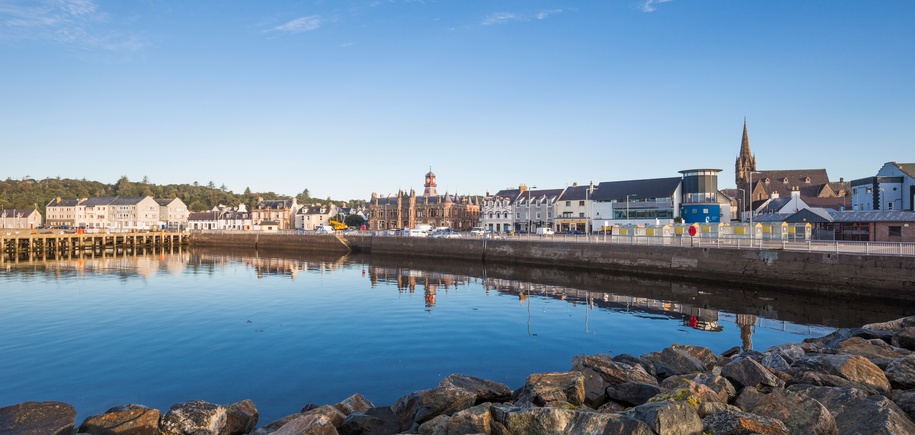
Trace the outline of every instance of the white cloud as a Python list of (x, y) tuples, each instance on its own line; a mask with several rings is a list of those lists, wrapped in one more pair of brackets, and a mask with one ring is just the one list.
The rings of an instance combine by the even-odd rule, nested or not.
[(656, 5), (662, 3), (668, 2), (673, 0), (644, 0), (641, 9), (645, 12), (652, 12), (657, 9)]
[(483, 25), (492, 25), (506, 23), (506, 22), (520, 20), (521, 18), (520, 16), (514, 13), (506, 12), (499, 12), (488, 15), (482, 19), (481, 23)]
[(60, 43), (84, 49), (119, 50), (136, 50), (146, 45), (135, 35), (124, 35), (106, 28), (109, 19), (108, 14), (102, 12), (93, 0), (42, 0), (44, 1), (22, 4), (7, 2), (0, 5), (0, 40), (42, 40), (55, 43)]
[(281, 25), (274, 27), (274, 30), (294, 34), (318, 29), (322, 25), (322, 20), (320, 16), (316, 16), (307, 16), (295, 19)]
[(552, 10), (544, 10), (537, 13), (535, 17), (539, 20), (543, 20), (551, 15), (557, 14), (562, 12), (562, 9), (556, 9)]

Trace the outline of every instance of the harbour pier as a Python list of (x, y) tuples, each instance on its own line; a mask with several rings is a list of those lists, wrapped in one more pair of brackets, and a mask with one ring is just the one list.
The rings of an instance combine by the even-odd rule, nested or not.
[(188, 245), (189, 236), (185, 233), (162, 232), (114, 233), (75, 234), (71, 233), (57, 234), (39, 234), (21, 232), (0, 232), (0, 264), (7, 262), (62, 259), (84, 257), (100, 257), (124, 255), (136, 255), (140, 252), (146, 252), (158, 249), (168, 249)]

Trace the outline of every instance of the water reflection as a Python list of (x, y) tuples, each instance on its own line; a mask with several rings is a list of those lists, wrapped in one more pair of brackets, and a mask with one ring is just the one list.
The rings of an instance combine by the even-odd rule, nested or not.
[(436, 306), (438, 293), (474, 283), (482, 285), (487, 294), (494, 292), (517, 297), (520, 303), (528, 303), (531, 295), (595, 309), (635, 313), (640, 316), (678, 319), (680, 326), (700, 331), (714, 333), (723, 331), (722, 317), (736, 324), (740, 331), (743, 350), (753, 349), (752, 339), (757, 327), (810, 335), (810, 325), (821, 325), (835, 328), (850, 327), (911, 315), (914, 311), (909, 305), (881, 299), (839, 297), (812, 292), (784, 291), (747, 287), (725, 287), (718, 285), (679, 282), (597, 272), (518, 266), (492, 265), (470, 262), (396, 258), (380, 256), (327, 254), (323, 255), (291, 256), (281, 253), (195, 249), (190, 257), (192, 264), (222, 263), (242, 260), (258, 271), (258, 276), (271, 275), (289, 276), (294, 281), (298, 273), (309, 272), (327, 273), (346, 267), (360, 267), (373, 288), (382, 285), (395, 286), (400, 293), (412, 294), (421, 289), (424, 300), (424, 309), (431, 313)]

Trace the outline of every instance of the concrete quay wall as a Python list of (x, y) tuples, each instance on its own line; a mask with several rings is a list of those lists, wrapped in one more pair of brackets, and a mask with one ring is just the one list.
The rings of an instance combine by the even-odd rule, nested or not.
[(193, 246), (238, 249), (261, 249), (291, 251), (337, 252), (346, 253), (351, 251), (343, 238), (330, 235), (292, 234), (277, 234), (253, 232), (243, 233), (193, 233), (190, 238), (190, 244)]
[(472, 259), (495, 263), (573, 268), (642, 275), (646, 276), (759, 286), (857, 296), (915, 300), (915, 258), (910, 257), (824, 253), (761, 249), (737, 249), (705, 247), (644, 246), (544, 241), (487, 240), (485, 246), (481, 239), (438, 239), (383, 237), (350, 237), (350, 245), (354, 250), (378, 254), (415, 257)]
[(361, 252), (379, 256), (397, 256), (409, 258), (470, 260), (501, 264), (557, 267), (605, 272), (614, 272), (678, 280), (689, 280), (855, 296), (915, 300), (915, 258), (910, 257), (807, 252), (765, 249), (739, 249), (707, 247), (646, 246), (548, 241), (489, 240), (473, 239), (445, 239), (393, 237), (259, 234), (196, 234), (191, 237), (191, 245), (232, 248), (274, 249), (289, 251)]

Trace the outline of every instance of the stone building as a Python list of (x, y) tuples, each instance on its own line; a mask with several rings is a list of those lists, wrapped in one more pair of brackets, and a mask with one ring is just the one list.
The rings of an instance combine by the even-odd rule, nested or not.
[(374, 192), (368, 205), (368, 229), (377, 230), (404, 228), (414, 228), (418, 225), (429, 225), (433, 227), (448, 227), (458, 231), (466, 231), (478, 224), (480, 220), (480, 206), (476, 198), (469, 196), (453, 195), (446, 193), (442, 195), (437, 194), (437, 185), (436, 176), (431, 170), (425, 176), (424, 193), (420, 196), (412, 189), (408, 192), (401, 190), (394, 196), (381, 197)]

